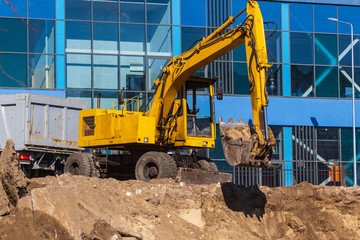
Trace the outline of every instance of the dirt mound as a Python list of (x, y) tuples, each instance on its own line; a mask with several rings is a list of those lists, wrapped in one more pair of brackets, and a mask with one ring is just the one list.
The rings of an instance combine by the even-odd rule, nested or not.
[[(29, 239), (30, 235), (35, 240), (47, 235), (49, 239), (155, 239), (246, 239), (360, 239), (360, 188), (316, 186), (305, 183), (293, 187), (273, 188), (255, 186), (247, 188), (236, 186), (232, 184), (188, 185), (165, 179), (152, 181), (148, 183), (136, 181), (119, 181), (112, 179), (100, 179), (66, 175), (34, 179), (28, 187), (29, 194), (19, 200), (17, 207), (10, 214), (0, 220), (1, 239)], [(26, 228), (21, 222), (29, 223)]]
[(16, 152), (14, 148), (14, 143), (10, 138), (6, 143), (5, 150), (1, 153), (0, 162), (0, 216), (8, 214), (11, 208), (16, 206), (19, 198), (25, 195), (27, 191), (26, 189), (27, 181), (17, 159)]

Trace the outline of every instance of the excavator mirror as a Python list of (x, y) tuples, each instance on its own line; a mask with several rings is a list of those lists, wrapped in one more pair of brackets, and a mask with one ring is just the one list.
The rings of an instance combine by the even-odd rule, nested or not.
[(223, 88), (221, 87), (217, 87), (216, 90), (216, 94), (217, 100), (222, 100), (223, 98)]
[(122, 91), (121, 90), (118, 94), (118, 104), (120, 105), (124, 104), (124, 92)]

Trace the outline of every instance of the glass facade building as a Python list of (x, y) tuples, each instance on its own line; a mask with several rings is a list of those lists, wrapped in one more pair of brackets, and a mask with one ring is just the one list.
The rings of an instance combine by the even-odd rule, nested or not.
[[(173, 57), (190, 48), (195, 41), (209, 34), (223, 23), (227, 16), (236, 14), (246, 7), (246, 0), (45, 0), (0, 0), (0, 94), (26, 92), (86, 100), (90, 109), (96, 107), (96, 98), (101, 93), (101, 108), (111, 108), (120, 90), (125, 90), (125, 98), (136, 98), (144, 106), (154, 93), (154, 81), (159, 75), (164, 65)], [(360, 1), (321, 1), (258, 1), (265, 21), (275, 22), (277, 26), (275, 34), (268, 39), (269, 61), (273, 64), (268, 73), (267, 87), (269, 98), (268, 118), (277, 140), (272, 168), (266, 169), (231, 168), (224, 160), (219, 135), (217, 141), (217, 147), (208, 151), (209, 156), (217, 162), (219, 169), (233, 173), (234, 182), (245, 185), (258, 184), (273, 186), (291, 185), (303, 181), (320, 184), (353, 185), (352, 123), (351, 44), (349, 25), (328, 21), (329, 17), (352, 23), (354, 27), (355, 98), (360, 99), (360, 21), (355, 15), (360, 12)], [(207, 77), (219, 76), (218, 85), (223, 87), (226, 95), (223, 101), (216, 101), (216, 116), (250, 119), (251, 115), (245, 49), (243, 45), (213, 62), (195, 74)], [(357, 153), (360, 153), (360, 130), (357, 129)], [(360, 105), (356, 99), (356, 117), (360, 120)], [(275, 29), (275, 25), (270, 24), (267, 33)], [(239, 24), (244, 18), (240, 17), (235, 24)]]

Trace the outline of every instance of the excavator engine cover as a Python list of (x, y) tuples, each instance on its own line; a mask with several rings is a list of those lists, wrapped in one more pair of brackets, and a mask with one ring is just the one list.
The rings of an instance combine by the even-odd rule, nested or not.
[(219, 121), (220, 134), (225, 157), (226, 161), (232, 166), (245, 167), (269, 167), (271, 163), (270, 160), (269, 153), (264, 155), (264, 151), (262, 154), (258, 154), (258, 149), (259, 144), (256, 132), (252, 131), (250, 126), (242, 121), (242, 119), (239, 119), (239, 122), (234, 122), (230, 117), (228, 123), (223, 122), (222, 118), (220, 118)]

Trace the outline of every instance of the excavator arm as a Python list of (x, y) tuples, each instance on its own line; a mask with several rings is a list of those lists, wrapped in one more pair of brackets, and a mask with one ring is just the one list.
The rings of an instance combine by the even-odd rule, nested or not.
[[(263, 21), (259, 7), (256, 1), (249, 0), (247, 7), (247, 17), (243, 23), (235, 27), (229, 31), (225, 31), (246, 9), (241, 12), (235, 17), (229, 17), (225, 23), (210, 35), (206, 38), (204, 38), (194, 47), (169, 61), (161, 75), (155, 82), (157, 88), (153, 98), (154, 100), (147, 114), (155, 118), (157, 125), (156, 136), (159, 144), (162, 144), (162, 132), (166, 131), (170, 132), (175, 126), (174, 122), (169, 121), (169, 117), (174, 111), (174, 106), (176, 106), (176, 97), (181, 88), (187, 80), (191, 77), (193, 73), (234, 49), (242, 44), (245, 44), (247, 57), (250, 90), (253, 114), (253, 126), (231, 121), (226, 124), (219, 120), (220, 128), (225, 156), (230, 165), (235, 166), (247, 166), (264, 167), (269, 165), (271, 153), (275, 142), (271, 129), (267, 126), (266, 109), (268, 102), (266, 88), (266, 70), (269, 66), (267, 59), (267, 54)], [(173, 142), (176, 138), (170, 138)]]

